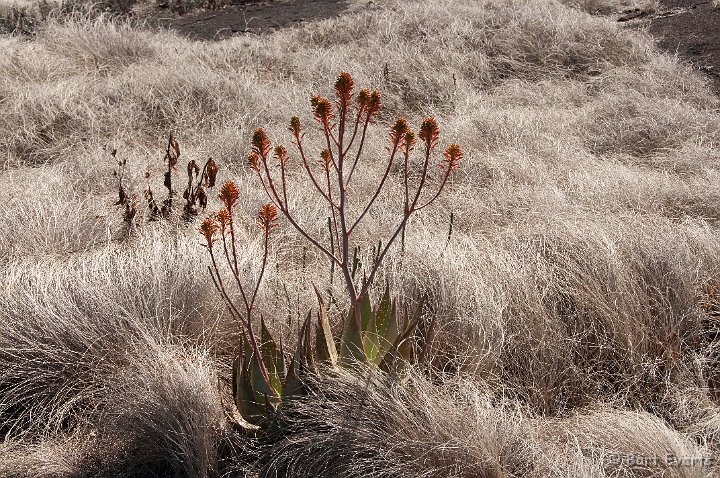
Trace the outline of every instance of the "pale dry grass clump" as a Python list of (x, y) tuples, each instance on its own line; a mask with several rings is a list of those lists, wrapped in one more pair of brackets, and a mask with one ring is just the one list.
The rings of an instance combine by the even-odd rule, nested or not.
[[(167, 32), (149, 32), (109, 18), (72, 17), (52, 20), (34, 39), (2, 36), (0, 45), (0, 146), (4, 168), (0, 176), (0, 276), (0, 455), (0, 476), (379, 476), (707, 476), (707, 467), (673, 467), (659, 461), (640, 469), (609, 462), (610, 455), (678, 455), (719, 457), (720, 439), (717, 397), (717, 323), (707, 315), (707, 290), (720, 271), (718, 168), (718, 101), (692, 69), (654, 50), (651, 38), (554, 0), (469, 2), (445, 1), (373, 4), (342, 17), (259, 37), (242, 36), (217, 43), (194, 43)], [(415, 369), (405, 383), (370, 372), (332, 374), (286, 411), (287, 433), (248, 441), (226, 430), (222, 402), (238, 328), (220, 304), (194, 224), (148, 223), (142, 196), (147, 169), (154, 191), (162, 189), (163, 148), (171, 129), (181, 144), (182, 160), (216, 158), (220, 180), (234, 179), (241, 193), (238, 205), (241, 267), (253, 277), (260, 248), (253, 216), (265, 196), (245, 162), (251, 130), (262, 125), (271, 137), (288, 145), (287, 120), (295, 113), (309, 127), (308, 95), (327, 92), (340, 70), (350, 70), (358, 86), (376, 87), (383, 92), (386, 111), (369, 133), (368, 153), (352, 193), (370, 188), (381, 174), (387, 122), (404, 113), (413, 125), (429, 113), (438, 116), (442, 142), (459, 142), (466, 156), (437, 206), (421, 212), (410, 224), (403, 253), (393, 249), (380, 276), (404, 297), (418, 290), (428, 295), (427, 315), (438, 316), (431, 361), (437, 369), (428, 380)], [(329, 265), (282, 223), (273, 243), (258, 307), (275, 334), (292, 347), (298, 322), (313, 305), (312, 284), (330, 290)], [(326, 237), (328, 215), (316, 202), (293, 157), (288, 172), (301, 223), (320, 238)], [(401, 198), (399, 186), (379, 199), (359, 234), (361, 262), (370, 262), (377, 231), (387, 229)], [(137, 223), (122, 222), (110, 149), (128, 160), (127, 192), (138, 195)], [(585, 11), (612, 13), (630, 2), (583, 2)], [(313, 131), (305, 138), (314, 158), (322, 144)], [(330, 309), (334, 322), (348, 305), (336, 302)], [(337, 275), (334, 297), (341, 297)]]
[(511, 475), (530, 476), (548, 476), (552, 471), (544, 459), (533, 434), (531, 422), (519, 410), (493, 405), (489, 393), (472, 384), (460, 381), (456, 384), (448, 383), (443, 387), (435, 386), (419, 376), (413, 376), (406, 383), (365, 370), (366, 379), (358, 379), (356, 375), (346, 372), (332, 374), (323, 382), (313, 384), (314, 391), (307, 397), (289, 403), (285, 418), (290, 436), (265, 448), (261, 456), (260, 476), (334, 476), (431, 477), (440, 476), (495, 477)]
[(66, 476), (162, 476), (170, 472), (184, 476), (215, 476), (221, 464), (217, 453), (227, 436), (223, 411), (216, 389), (217, 383), (209, 358), (204, 352), (172, 343), (165, 332), (147, 323), (107, 308), (99, 300), (93, 308), (82, 310), (80, 301), (74, 301), (71, 292), (65, 298), (56, 290), (50, 304), (37, 297), (17, 295), (12, 300), (6, 295), (2, 308), (3, 322), (0, 383), (3, 399), (0, 409), (1, 429), (9, 459), (0, 462), (0, 476), (33, 476), (56, 473)]

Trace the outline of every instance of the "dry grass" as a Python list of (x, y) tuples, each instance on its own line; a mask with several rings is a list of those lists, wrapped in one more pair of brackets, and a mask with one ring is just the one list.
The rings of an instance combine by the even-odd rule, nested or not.
[[(720, 457), (720, 415), (716, 393), (718, 366), (717, 325), (698, 304), (708, 283), (718, 279), (720, 264), (718, 169), (720, 130), (718, 102), (695, 72), (655, 50), (650, 38), (554, 0), (466, 2), (447, 0), (373, 5), (346, 16), (264, 36), (245, 36), (218, 43), (193, 43), (166, 32), (149, 33), (117, 20), (76, 16), (51, 21), (34, 39), (0, 36), (0, 149), (4, 168), (0, 174), (0, 426), (0, 476), (382, 476), (709, 476), (708, 468), (655, 463), (639, 468), (612, 461), (617, 455)], [(244, 163), (251, 130), (262, 125), (272, 138), (286, 138), (286, 121), (297, 113), (309, 124), (309, 94), (326, 93), (339, 70), (351, 71), (358, 85), (376, 86), (385, 94), (386, 114), (371, 134), (384, 138), (386, 122), (403, 113), (415, 124), (427, 113), (439, 117), (442, 142), (460, 142), (467, 155), (441, 204), (412, 220), (404, 256), (394, 250), (384, 272), (398, 291), (429, 291), (440, 324), (433, 362), (445, 371), (429, 380), (417, 374), (401, 384), (379, 375), (360, 382), (345, 373), (330, 377), (287, 413), (293, 437), (273, 443), (244, 442), (226, 428), (218, 383), (224, 389), (235, 328), (206, 273), (206, 258), (193, 225), (141, 223), (130, 237), (117, 209), (109, 146), (128, 159), (131, 189), (141, 194), (145, 169), (158, 172), (168, 131), (175, 131), (187, 159), (213, 156), (221, 167), (220, 179), (233, 178), (242, 192), (238, 210), (248, 211), (241, 262), (252, 268), (260, 249), (251, 218), (264, 196)], [(276, 332), (290, 342), (299, 317), (312, 305), (311, 284), (328, 287), (329, 264), (309, 251), (303, 260), (303, 242), (284, 225), (273, 246), (267, 280), (257, 304)], [(296, 170), (293, 196), (306, 207), (302, 221), (321, 235), (327, 219)], [(370, 257), (374, 231), (386, 227), (387, 209), (398, 206), (400, 189), (381, 198), (360, 234), (368, 240), (362, 259)], [(356, 184), (359, 189), (375, 182), (381, 164), (370, 163)], [(376, 142), (367, 151), (382, 157), (384, 142)], [(455, 217), (453, 236), (446, 241), (450, 211)], [(150, 179), (160, 191), (163, 178), (157, 173)]]

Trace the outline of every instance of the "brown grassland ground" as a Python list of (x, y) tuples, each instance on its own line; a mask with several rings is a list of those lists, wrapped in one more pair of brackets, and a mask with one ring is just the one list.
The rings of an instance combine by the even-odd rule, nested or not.
[[(343, 14), (259, 35), (249, 32), (207, 43), (122, 18), (94, 13), (51, 15), (31, 36), (0, 34), (0, 396), (0, 477), (584, 477), (717, 477), (712, 461), (720, 459), (720, 298), (720, 101), (694, 67), (660, 50), (647, 32), (615, 21), (624, 9), (639, 4), (614, 0), (392, 0), (370, 3), (348, 1)], [(374, 125), (354, 191), (371, 189), (382, 172), (387, 124), (402, 113), (415, 125), (427, 114), (439, 118), (442, 144), (458, 142), (466, 154), (445, 195), (411, 221), (404, 251), (393, 249), (381, 274), (401, 297), (420, 290), (430, 297), (425, 314), (437, 318), (437, 333), (431, 347), (433, 371), (414, 369), (400, 381), (373, 370), (327, 372), (309, 395), (286, 409), (287, 436), (271, 441), (240, 435), (226, 421), (230, 369), (238, 332), (207, 273), (208, 260), (195, 225), (178, 220), (146, 222), (143, 207), (129, 228), (118, 207), (112, 148), (129, 166), (128, 191), (141, 201), (146, 182), (161, 191), (164, 148), (170, 131), (179, 139), (184, 159), (216, 159), (222, 180), (233, 179), (240, 187), (241, 266), (253, 276), (261, 246), (252, 217), (265, 197), (246, 161), (251, 133), (262, 125), (272, 138), (287, 142), (287, 122), (294, 114), (310, 125), (309, 96), (330, 93), (335, 76), (345, 69), (359, 85), (381, 89), (385, 106), (381, 121)], [(312, 285), (341, 292), (339, 283), (330, 284), (327, 261), (307, 249), (295, 230), (281, 220), (258, 305), (270, 328), (292, 346), (299, 318), (315, 305)], [(399, 181), (368, 214), (360, 260), (368, 264), (378, 236), (401, 206)], [(326, 213), (315, 201), (296, 158), (289, 173), (303, 224), (320, 235), (326, 230)], [(319, 137), (308, 133), (307, 149), (320, 151)], [(340, 320), (343, 303), (331, 307), (333, 321)]]

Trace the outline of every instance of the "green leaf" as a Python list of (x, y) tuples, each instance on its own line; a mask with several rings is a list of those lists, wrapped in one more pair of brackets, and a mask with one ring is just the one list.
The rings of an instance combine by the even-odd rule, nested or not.
[(277, 396), (281, 395), (282, 387), (282, 377), (279, 371), (280, 351), (269, 330), (266, 325), (263, 317), (261, 315), (261, 340), (260, 349), (263, 363), (268, 373), (269, 382)]
[(311, 314), (309, 313), (299, 332), (297, 345), (289, 366), (286, 375), (282, 394), (283, 398), (305, 394), (306, 389), (302, 380), (302, 374), (308, 370), (308, 363), (306, 355), (308, 348), (305, 343), (310, 325)]
[[(386, 284), (385, 291), (373, 314), (374, 324), (370, 327), (375, 329), (375, 334), (372, 338), (372, 349), (367, 352), (369, 359), (378, 365), (384, 355), (391, 346), (397, 335), (397, 323), (394, 314), (394, 305), (390, 297), (389, 284)], [(386, 337), (389, 330), (391, 333), (391, 338)], [(392, 324), (393, 320), (396, 323)]]
[(354, 314), (354, 307), (351, 307), (349, 314), (344, 323), (342, 336), (340, 341), (339, 360), (339, 364), (344, 365), (349, 365), (356, 362), (365, 362), (367, 359), (364, 350), (361, 335), (359, 318)]
[(389, 284), (386, 284), (385, 292), (376, 309), (375, 316), (377, 332), (385, 338), (387, 329), (390, 323), (392, 310), (392, 305), (389, 288)]
[(396, 340), (399, 334), (399, 329), (397, 309), (396, 303), (393, 299), (390, 309), (389, 317), (387, 322), (387, 326), (381, 339), (379, 342), (380, 345), (378, 353), (375, 358), (375, 362), (378, 366), (385, 356), (392, 347)]
[(377, 331), (375, 313), (373, 313), (369, 323), (363, 335), (363, 341), (364, 351), (369, 361), (373, 362), (379, 353), (380, 347), (380, 336)]
[(240, 364), (239, 371), (236, 382), (237, 386), (235, 397), (235, 403), (240, 414), (246, 422), (256, 425), (262, 425), (266, 420), (266, 416), (267, 408), (257, 402), (255, 393), (250, 377), (250, 361), (247, 354)]
[(367, 331), (372, 318), (371, 302), (370, 299), (369, 292), (366, 292), (362, 298), (360, 303), (361, 323), (361, 332), (364, 333)]
[(319, 291), (315, 288), (319, 303), (319, 308), (318, 323), (316, 329), (316, 352), (319, 360), (328, 362), (334, 366), (337, 361), (337, 352), (324, 302)]
[(254, 352), (250, 354), (250, 361), (249, 365), (250, 369), (250, 380), (255, 396), (257, 403), (264, 403), (267, 397), (274, 399), (280, 396), (276, 393), (270, 382), (270, 379), (263, 372), (259, 357)]
[(392, 346), (385, 355), (380, 364), (380, 368), (387, 372), (393, 372), (397, 373), (405, 363), (412, 363), (413, 359), (413, 337), (422, 316), (422, 310), (424, 303), (424, 298), (419, 301), (413, 316), (409, 317), (408, 312), (407, 304), (404, 306), (406, 319), (408, 323), (404, 331), (397, 337)]

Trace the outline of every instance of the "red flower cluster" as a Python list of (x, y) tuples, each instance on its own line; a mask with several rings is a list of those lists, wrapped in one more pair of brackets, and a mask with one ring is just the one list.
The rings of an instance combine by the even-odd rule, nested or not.
[(421, 126), (419, 135), (420, 139), (426, 143), (426, 148), (429, 150), (435, 147), (437, 143), (439, 134), (439, 128), (436, 120), (432, 117), (427, 117), (423, 122)]
[(275, 206), (271, 203), (267, 203), (259, 208), (257, 224), (263, 230), (266, 235), (269, 235), (272, 228), (276, 227), (278, 226), (277, 219), (277, 210)]
[(234, 206), (239, 198), (239, 192), (234, 182), (232, 181), (226, 181), (221, 188), (219, 193), (219, 197), (225, 206), (226, 210), (231, 214)]
[(462, 158), (462, 150), (458, 144), (453, 143), (448, 146), (443, 154), (446, 159), (440, 163), (440, 167), (444, 170), (448, 170), (451, 171), (457, 168), (458, 164)]

